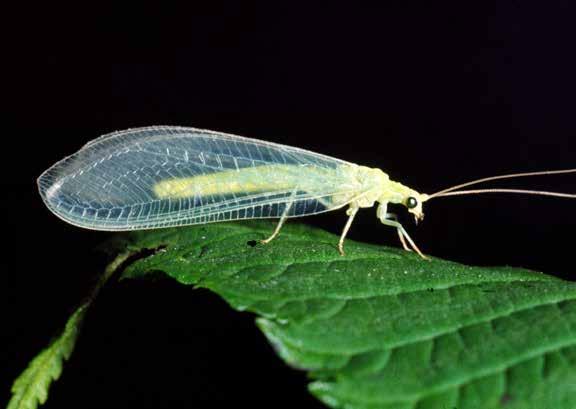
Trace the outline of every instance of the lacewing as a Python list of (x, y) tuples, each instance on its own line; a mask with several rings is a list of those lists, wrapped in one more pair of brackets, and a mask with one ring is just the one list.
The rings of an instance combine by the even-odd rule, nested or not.
[(155, 126), (114, 132), (91, 141), (78, 151), (53, 165), (38, 178), (39, 191), (47, 207), (60, 218), (71, 224), (89, 229), (114, 231), (158, 228), (246, 219), (280, 218), (277, 227), (265, 243), (275, 238), (287, 218), (311, 215), (347, 207), (348, 218), (337, 246), (342, 255), (344, 240), (358, 210), (377, 205), (377, 217), (384, 224), (395, 228), (404, 248), (423, 255), (403, 227), (387, 209), (389, 203), (404, 205), (417, 221), (423, 218), (422, 203), (435, 197), (494, 192), (535, 194), (575, 198), (574, 194), (513, 189), (458, 190), (464, 187), (497, 179), (560, 173), (574, 173), (576, 169), (512, 174), (481, 179), (458, 185), (430, 195), (422, 194), (398, 182), (393, 181), (380, 169), (370, 168), (294, 147), (212, 131), (193, 128), (169, 126)]

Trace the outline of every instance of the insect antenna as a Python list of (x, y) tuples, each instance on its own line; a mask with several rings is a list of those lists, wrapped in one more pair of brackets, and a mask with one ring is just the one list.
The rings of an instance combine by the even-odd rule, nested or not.
[(530, 172), (509, 174), (489, 177), (478, 179), (468, 182), (456, 185), (429, 195), (425, 196), (425, 200), (429, 200), (433, 198), (450, 196), (474, 194), (493, 193), (505, 193), (526, 194), (548, 196), (568, 198), (576, 198), (576, 194), (534, 190), (516, 189), (503, 189), (497, 188), (465, 190), (457, 190), (462, 188), (490, 181), (504, 179), (533, 176), (550, 175), (572, 173), (576, 173), (576, 168), (572, 169), (556, 170)]
[(477, 189), (473, 190), (453, 191), (438, 195), (430, 196), (426, 199), (428, 200), (433, 197), (440, 197), (453, 196), (473, 194), (492, 193), (507, 193), (526, 194), (548, 196), (568, 198), (576, 198), (576, 194), (562, 193), (558, 192), (542, 191), (529, 190), (519, 189)]

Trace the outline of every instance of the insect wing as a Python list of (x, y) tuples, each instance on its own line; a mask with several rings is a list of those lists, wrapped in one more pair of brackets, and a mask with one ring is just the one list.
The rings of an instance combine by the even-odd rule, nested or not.
[(132, 230), (242, 219), (280, 217), (285, 211), (288, 216), (303, 216), (331, 210), (346, 204), (358, 188), (350, 170), (357, 166), (337, 159), (296, 148), (232, 135), (191, 128), (165, 126), (132, 129), (105, 135), (85, 145), (81, 150), (57, 163), (40, 176), (38, 183), (42, 198), (51, 211), (67, 222), (83, 227), (100, 230)]

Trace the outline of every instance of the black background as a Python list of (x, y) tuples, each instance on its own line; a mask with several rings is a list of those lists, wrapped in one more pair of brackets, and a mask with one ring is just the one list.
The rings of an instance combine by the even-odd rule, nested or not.
[[(10, 383), (57, 330), (89, 287), (102, 262), (90, 249), (111, 235), (78, 229), (55, 218), (41, 203), (34, 180), (48, 166), (103, 133), (135, 126), (170, 124), (208, 128), (301, 147), (387, 171), (392, 178), (426, 193), (469, 179), (504, 173), (575, 167), (576, 151), (574, 29), (575, 7), (549, 2), (418, 3), (411, 2), (389, 6), (300, 6), (270, 2), (213, 2), (191, 6), (91, 2), (62, 5), (23, 4), (20, 9), (5, 9), (3, 105), (1, 203), (4, 242), (2, 259), (0, 401), (8, 400)], [(106, 288), (90, 313), (76, 352), (53, 389), (46, 408), (157, 408), (294, 405), (313, 408), (323, 407), (306, 393), (306, 375), (283, 365), (255, 327), (251, 314), (232, 312), (217, 295), (163, 281), (124, 283)], [(416, 227), (400, 208), (402, 220), (425, 253), (470, 264), (522, 266), (573, 280), (574, 239), (576, 201), (522, 196), (486, 196), (440, 199), (426, 204), (426, 221)], [(362, 212), (348, 237), (368, 242), (397, 245), (395, 234), (376, 220), (373, 208)], [(573, 175), (512, 181), (494, 186), (523, 187), (575, 192)], [(346, 219), (343, 211), (300, 220), (338, 234)]]

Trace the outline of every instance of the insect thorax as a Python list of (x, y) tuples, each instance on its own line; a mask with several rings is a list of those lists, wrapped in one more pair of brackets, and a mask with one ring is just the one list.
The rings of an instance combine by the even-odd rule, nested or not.
[(358, 192), (363, 192), (355, 200), (356, 205), (360, 207), (372, 207), (376, 202), (385, 203), (403, 203), (413, 190), (400, 183), (390, 180), (389, 176), (379, 168), (370, 168), (362, 166), (358, 166), (348, 172), (353, 175), (355, 180), (359, 185)]
[(354, 202), (360, 207), (372, 207), (376, 201), (379, 201), (386, 187), (390, 182), (389, 176), (380, 169), (376, 168), (370, 168), (363, 166), (358, 166), (355, 170), (355, 179), (360, 185), (359, 192), (364, 192)]

